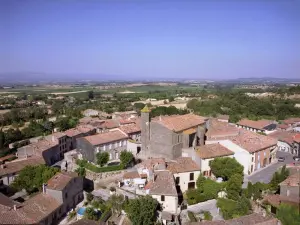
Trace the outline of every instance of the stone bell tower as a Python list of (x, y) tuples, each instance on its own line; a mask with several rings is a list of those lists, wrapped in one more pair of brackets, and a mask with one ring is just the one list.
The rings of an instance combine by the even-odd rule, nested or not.
[(145, 159), (149, 156), (150, 146), (150, 111), (146, 104), (146, 106), (141, 110), (141, 157)]

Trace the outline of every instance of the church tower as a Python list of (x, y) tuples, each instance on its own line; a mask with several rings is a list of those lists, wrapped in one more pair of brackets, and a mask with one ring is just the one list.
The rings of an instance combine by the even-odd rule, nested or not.
[(147, 105), (141, 110), (141, 157), (146, 159), (148, 157), (150, 149), (150, 111)]

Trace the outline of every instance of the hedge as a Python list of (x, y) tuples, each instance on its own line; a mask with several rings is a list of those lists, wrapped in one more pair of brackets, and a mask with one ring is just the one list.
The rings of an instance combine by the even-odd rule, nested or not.
[(90, 163), (89, 163), (85, 160), (79, 160), (79, 158), (76, 162), (76, 164), (80, 166), (81, 167), (83, 167), (93, 172), (98, 173), (105, 172), (116, 171), (124, 169), (123, 165), (116, 165), (104, 167), (99, 167)]

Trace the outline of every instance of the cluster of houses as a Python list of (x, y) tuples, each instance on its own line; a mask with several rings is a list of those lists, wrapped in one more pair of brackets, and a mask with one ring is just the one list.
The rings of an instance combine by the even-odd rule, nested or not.
[[(86, 159), (91, 163), (96, 163), (96, 153), (109, 152), (109, 161), (118, 161), (122, 151), (129, 151), (142, 162), (136, 166), (136, 171), (125, 173), (119, 185), (130, 190), (134, 189), (135, 193), (143, 195), (148, 194), (155, 198), (162, 206), (161, 218), (164, 223), (174, 220), (181, 210), (182, 194), (188, 190), (196, 188), (195, 184), (200, 173), (207, 177), (213, 176), (209, 162), (219, 157), (228, 157), (235, 158), (244, 168), (244, 174), (249, 175), (275, 161), (277, 150), (284, 150), (285, 143), (290, 146), (289, 150), (292, 154), (299, 155), (299, 149), (300, 137), (295, 130), (300, 123), (300, 119), (295, 118), (284, 121), (285, 126), (274, 121), (261, 120), (255, 121), (244, 119), (235, 124), (229, 124), (227, 115), (211, 119), (192, 114), (154, 117), (150, 119), (150, 111), (147, 106), (141, 110), (141, 114), (139, 118), (136, 112), (130, 112), (114, 113), (110, 119), (102, 119), (91, 110), (87, 111), (88, 117), (82, 118), (77, 127), (63, 132), (57, 132), (47, 136), (39, 138), (18, 149), (16, 161), (1, 164), (0, 175), (1, 185), (10, 185), (19, 171), (27, 165), (33, 165), (44, 164), (52, 166), (60, 163), (68, 151), (75, 150), (78, 157)], [(63, 202), (64, 191), (61, 190), (59, 194), (52, 191), (51, 185), (47, 185), (47, 192), (38, 195), (59, 199), (54, 209), (60, 209)], [(61, 213), (66, 212), (68, 208), (53, 214), (52, 219), (56, 219)], [(19, 211), (23, 219), (25, 214), (24, 204)], [(44, 224), (50, 224), (49, 219), (41, 218)]]
[(78, 176), (76, 172), (68, 172), (62, 171), (54, 176), (45, 184), (41, 188), (42, 192), (38, 193), (21, 203), (18, 202), (0, 193), (0, 224), (38, 224), (45, 225), (58, 224), (59, 221), (66, 216), (68, 212), (84, 199), (83, 190), (83, 178)]

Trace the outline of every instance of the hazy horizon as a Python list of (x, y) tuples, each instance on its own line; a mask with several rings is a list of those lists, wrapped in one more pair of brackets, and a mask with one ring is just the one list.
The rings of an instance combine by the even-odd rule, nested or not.
[(41, 1), (1, 0), (0, 5), (0, 73), (3, 79), (12, 79), (11, 74), (30, 72), (43, 79), (43, 74), (70, 77), (76, 79), (92, 79), (96, 80), (107, 79), (114, 77), (139, 80), (146, 79), (200, 79), (213, 80), (255, 77), (298, 78), (300, 69), (300, 13), (300, 1), (285, 0), (271, 1), (267, 0), (255, 1), (225, 1), (212, 0), (194, 1), (190, 0), (184, 1), (133, 0), (99, 1), (92, 0), (84, 1)]

